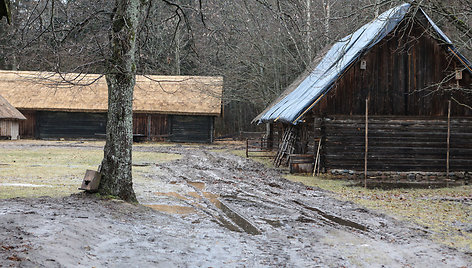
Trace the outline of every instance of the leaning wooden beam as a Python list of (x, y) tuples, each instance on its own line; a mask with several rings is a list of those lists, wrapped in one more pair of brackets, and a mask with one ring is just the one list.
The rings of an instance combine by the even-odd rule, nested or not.
[(451, 125), (451, 100), (449, 100), (448, 103), (448, 121), (447, 140), (447, 146), (446, 167), (447, 179), (449, 179), (450, 160), (450, 143)]
[(249, 141), (250, 140), (246, 139), (246, 158), (250, 157), (249, 156)]
[(315, 160), (313, 172), (313, 176), (317, 175), (317, 170), (319, 171), (319, 167), (318, 170), (317, 168), (319, 165), (319, 158), (321, 142), (321, 137), (318, 142), (318, 146)]
[(366, 189), (367, 185), (367, 170), (368, 152), (368, 106), (369, 100), (367, 97), (366, 102), (365, 121), (365, 149), (364, 168), (364, 186)]

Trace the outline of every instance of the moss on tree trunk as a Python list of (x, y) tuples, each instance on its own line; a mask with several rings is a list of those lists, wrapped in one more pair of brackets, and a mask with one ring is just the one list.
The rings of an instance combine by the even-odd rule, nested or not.
[(141, 0), (116, 0), (110, 36), (111, 52), (109, 63), (109, 70), (106, 76), (108, 88), (108, 107), (106, 144), (104, 150), (104, 158), (102, 164), (102, 178), (99, 190), (100, 193), (106, 195), (115, 195), (126, 201), (136, 201), (136, 197), (132, 185), (132, 111), (133, 90), (135, 85), (136, 65), (135, 55), (136, 51), (136, 36)]

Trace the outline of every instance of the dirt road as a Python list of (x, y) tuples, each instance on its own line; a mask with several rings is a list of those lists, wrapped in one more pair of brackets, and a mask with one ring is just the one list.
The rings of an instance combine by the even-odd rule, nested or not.
[(134, 150), (181, 154), (183, 158), (165, 163), (148, 163), (151, 167), (142, 180), (136, 181), (134, 187), (141, 205), (134, 205), (115, 200), (101, 199), (93, 195), (75, 195), (63, 198), (14, 199), (0, 200), (0, 267), (18, 266), (23, 267), (432, 267), (468, 267), (472, 262), (472, 257), (428, 240), (427, 231), (406, 222), (400, 222), (381, 214), (330, 197), (322, 190), (285, 180), (278, 170), (269, 169), (258, 163), (231, 154), (227, 146), (204, 146), (176, 145), (172, 146), (139, 146)]

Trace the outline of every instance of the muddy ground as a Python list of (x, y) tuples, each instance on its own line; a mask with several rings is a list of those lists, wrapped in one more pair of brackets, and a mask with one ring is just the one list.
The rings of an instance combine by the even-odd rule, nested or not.
[[(0, 267), (263, 267), (468, 267), (472, 262), (471, 256), (436, 243), (429, 239), (428, 230), (407, 222), (402, 222), (351, 203), (334, 199), (323, 190), (288, 181), (283, 178), (281, 171), (265, 167), (261, 164), (232, 154), (233, 146), (226, 145), (216, 146), (173, 145), (169, 146), (139, 146), (134, 150), (180, 154), (183, 158), (163, 163), (140, 163), (150, 167), (134, 187), (141, 205), (131, 204), (87, 194), (77, 194), (61, 198), (17, 198), (0, 200)], [(0, 147), (29, 146), (70, 146), (66, 144), (2, 143)]]

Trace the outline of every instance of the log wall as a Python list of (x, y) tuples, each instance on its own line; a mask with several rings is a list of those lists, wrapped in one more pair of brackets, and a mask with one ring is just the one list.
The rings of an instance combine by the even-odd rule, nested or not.
[(194, 116), (172, 115), (170, 118), (170, 141), (175, 142), (185, 142), (208, 143), (212, 143), (214, 138), (214, 116)]
[[(369, 119), (369, 136), (368, 171), (423, 171), (446, 172), (447, 137), (447, 118), (441, 117), (434, 118), (418, 117), (403, 117), (373, 116)], [(324, 138), (322, 154), (322, 165), (328, 169), (343, 169), (359, 171), (363, 171), (364, 167), (365, 133), (365, 120), (363, 116), (338, 116), (324, 118), (322, 130)], [(450, 171), (472, 171), (472, 118), (456, 118), (451, 118), (450, 159)]]
[(106, 132), (106, 113), (94, 113), (72, 112), (39, 111), (36, 114), (36, 135), (41, 139), (72, 138), (98, 138)]

